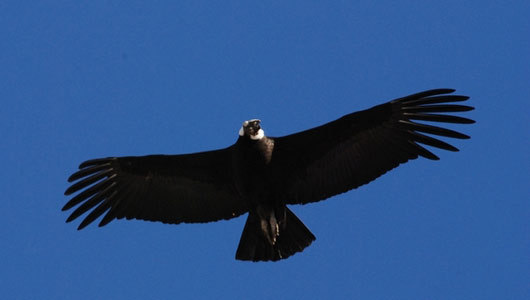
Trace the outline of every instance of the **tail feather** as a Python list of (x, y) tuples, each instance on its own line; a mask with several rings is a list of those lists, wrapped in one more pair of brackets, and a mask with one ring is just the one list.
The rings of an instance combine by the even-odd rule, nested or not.
[(286, 211), (285, 224), (281, 225), (278, 237), (274, 245), (267, 239), (261, 228), (261, 222), (259, 216), (253, 213), (249, 213), (240, 241), (236, 254), (236, 259), (240, 260), (261, 261), (275, 261), (286, 258), (298, 252), (300, 252), (311, 244), (316, 238), (302, 222), (298, 219), (294, 213), (285, 207)]

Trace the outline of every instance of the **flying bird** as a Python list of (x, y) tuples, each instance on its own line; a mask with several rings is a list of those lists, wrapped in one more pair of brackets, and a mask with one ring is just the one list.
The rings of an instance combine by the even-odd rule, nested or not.
[(89, 212), (78, 227), (79, 231), (102, 215), (99, 226), (103, 226), (115, 219), (138, 219), (172, 224), (209, 222), (233, 218), (249, 213), (236, 252), (236, 259), (254, 261), (277, 261), (302, 251), (314, 241), (315, 237), (287, 206), (317, 202), (366, 184), (401, 164), (419, 157), (435, 160), (440, 159), (420, 144), (451, 151), (459, 151), (455, 147), (433, 136), (468, 139), (468, 135), (433, 125), (431, 122), (471, 124), (474, 120), (444, 113), (471, 111), (473, 107), (454, 103), (466, 101), (469, 97), (451, 94), (453, 89), (434, 89), (396, 99), (369, 109), (348, 114), (336, 120), (311, 129), (281, 137), (266, 137), (260, 120), (254, 119), (243, 122), (237, 141), (227, 148), (190, 154), (111, 157), (88, 160), (80, 164), (79, 169), (67, 179), (74, 183), (65, 191), (65, 195), (75, 194), (61, 210), (68, 210), (77, 206), (68, 218), (67, 223)]

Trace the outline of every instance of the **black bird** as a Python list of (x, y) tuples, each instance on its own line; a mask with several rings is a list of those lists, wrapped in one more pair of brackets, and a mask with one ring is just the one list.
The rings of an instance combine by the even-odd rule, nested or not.
[(417, 122), (422, 121), (468, 124), (475, 123), (471, 119), (439, 113), (471, 111), (473, 107), (452, 103), (468, 100), (467, 96), (451, 95), (453, 89), (435, 89), (396, 99), (369, 109), (349, 114), (321, 126), (286, 136), (273, 138), (265, 136), (259, 120), (255, 119), (243, 122), (237, 142), (225, 149), (182, 155), (157, 155), (101, 158), (83, 162), (75, 173), (67, 179), (74, 183), (65, 192), (65, 196), (78, 192), (62, 209), (67, 210), (79, 205), (68, 218), (69, 222), (91, 210), (78, 227), (83, 228), (105, 213), (98, 226), (103, 226), (115, 219), (137, 219), (174, 224), (207, 222), (233, 218), (249, 212), (236, 254), (236, 259), (256, 261), (277, 261), (302, 251), (316, 238), (286, 205), (303, 204), (319, 201), (366, 184), (399, 165), (420, 156), (433, 160), (440, 159), (420, 144), (451, 151), (459, 151), (454, 146), (425, 134), (464, 139), (470, 137), (456, 131)]

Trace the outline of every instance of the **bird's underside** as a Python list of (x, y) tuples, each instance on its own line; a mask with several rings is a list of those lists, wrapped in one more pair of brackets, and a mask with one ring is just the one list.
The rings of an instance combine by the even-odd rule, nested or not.
[(433, 124), (440, 123), (472, 124), (474, 120), (446, 113), (471, 111), (473, 107), (454, 103), (466, 101), (469, 97), (450, 94), (455, 90), (447, 89), (435, 89), (393, 100), (366, 110), (352, 113), (318, 127), (282, 137), (266, 137), (258, 119), (245, 121), (239, 132), (239, 137), (235, 144), (224, 149), (181, 155), (157, 155), (101, 158), (85, 161), (67, 180), (73, 184), (65, 191), (65, 195), (76, 194), (64, 206), (63, 211), (76, 207), (67, 220), (67, 223), (88, 212), (77, 229), (81, 229), (100, 217), (99, 226), (103, 226), (115, 219), (139, 219), (173, 224), (209, 222), (236, 217), (245, 213), (249, 213), (236, 254), (236, 259), (256, 261), (276, 261), (302, 251), (316, 238), (286, 206), (316, 202), (358, 187), (371, 181), (401, 164), (420, 156), (437, 161), (437, 156), (422, 145), (452, 151), (459, 150), (438, 137), (469, 139), (467, 135)]

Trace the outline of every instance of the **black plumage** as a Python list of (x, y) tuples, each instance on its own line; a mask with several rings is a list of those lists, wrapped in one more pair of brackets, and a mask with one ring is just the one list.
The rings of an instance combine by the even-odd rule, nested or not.
[(399, 165), (419, 156), (434, 160), (439, 158), (420, 144), (451, 151), (459, 151), (455, 147), (433, 136), (468, 139), (467, 135), (448, 129), (417, 121), (469, 124), (474, 120), (443, 113), (471, 111), (473, 107), (453, 103), (468, 100), (467, 96), (451, 95), (452, 89), (435, 89), (393, 100), (369, 109), (349, 114), (321, 126), (282, 137), (265, 137), (259, 120), (244, 121), (236, 144), (224, 149), (183, 155), (153, 155), (137, 157), (112, 157), (85, 161), (67, 181), (74, 182), (65, 192), (65, 196), (77, 193), (62, 209), (66, 210), (76, 207), (67, 220), (69, 222), (84, 214), (88, 213), (77, 229), (83, 228), (101, 216), (100, 227), (116, 219), (139, 219), (173, 224), (207, 222), (233, 218), (245, 213), (249, 213), (236, 254), (237, 260), (274, 261), (288, 257), (310, 245), (315, 237), (295, 215), (287, 208), (287, 204), (303, 204), (319, 201), (366, 184)]

